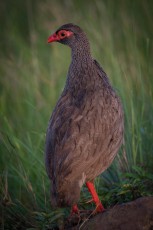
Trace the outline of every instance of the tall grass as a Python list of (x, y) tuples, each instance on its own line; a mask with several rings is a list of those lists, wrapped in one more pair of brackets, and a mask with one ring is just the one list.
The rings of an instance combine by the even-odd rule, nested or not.
[[(153, 10), (153, 1), (142, 1), (136, 0), (132, 3), (128, 1), (114, 1), (109, 0), (103, 1), (51, 1), (26, 1), (21, 3), (21, 1), (1, 3), (1, 17), (4, 23), (1, 28), (0, 85), (0, 190), (2, 217), (0, 218), (2, 229), (24, 229), (29, 227), (45, 229), (51, 228), (58, 220), (63, 218), (63, 210), (52, 210), (49, 203), (49, 181), (46, 175), (44, 164), (44, 143), (47, 124), (53, 108), (63, 88), (70, 60), (70, 49), (59, 44), (47, 45), (47, 36), (61, 25), (70, 21), (81, 26), (86, 32), (90, 41), (93, 55), (101, 64), (109, 76), (113, 86), (122, 99), (125, 115), (125, 143), (113, 164), (96, 183), (97, 188), (107, 206), (114, 203), (108, 202), (112, 193), (108, 190), (111, 186), (113, 193), (125, 192), (125, 184), (116, 190), (127, 172), (130, 178), (133, 171), (137, 174), (136, 179), (149, 178), (153, 170), (153, 136), (152, 132), (153, 122), (153, 67), (152, 63), (153, 57), (153, 34), (152, 30)], [(89, 198), (85, 187), (82, 192), (82, 206), (85, 199)], [(130, 186), (130, 180), (126, 186)], [(143, 168), (142, 172), (139, 167)]]

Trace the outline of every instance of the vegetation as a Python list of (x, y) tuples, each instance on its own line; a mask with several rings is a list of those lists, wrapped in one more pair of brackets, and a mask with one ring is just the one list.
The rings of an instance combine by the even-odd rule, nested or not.
[[(61, 224), (70, 211), (63, 209), (53, 210), (49, 201), (49, 181), (46, 175), (44, 164), (44, 143), (47, 124), (52, 110), (63, 88), (70, 60), (70, 49), (59, 44), (47, 45), (47, 37), (62, 24), (72, 22), (81, 26), (86, 32), (90, 41), (93, 55), (101, 64), (107, 72), (114, 87), (122, 99), (125, 115), (125, 143), (111, 167), (96, 180), (96, 187), (106, 208), (118, 203), (129, 201), (141, 196), (153, 195), (153, 76), (153, 67), (152, 63), (153, 57), (153, 32), (152, 28), (153, 14), (153, 1), (144, 1), (138, 0), (130, 1), (112, 0), (66, 1), (33, 1), (28, 0), (24, 1), (17, 0), (13, 2), (10, 0), (0, 3), (1, 30), (0, 57), (0, 186), (1, 212), (0, 223), (2, 229), (53, 229)], [(80, 205), (87, 209), (92, 206), (85, 202), (90, 198), (86, 188), (82, 188)]]

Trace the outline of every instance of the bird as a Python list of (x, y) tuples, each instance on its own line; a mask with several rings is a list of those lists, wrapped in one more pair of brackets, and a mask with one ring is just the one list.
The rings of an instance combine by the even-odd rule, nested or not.
[(48, 126), (46, 134), (45, 155), (45, 161), (46, 169), (51, 185), (51, 203), (53, 207), (71, 207), (72, 213), (79, 213), (78, 203), (80, 198), (80, 192), (83, 185), (85, 184), (92, 196), (92, 200), (96, 206), (95, 210), (97, 213), (105, 210), (99, 198), (94, 185), (95, 178), (104, 172), (111, 164), (123, 143), (124, 127), (124, 115), (121, 100), (111, 85), (108, 76), (98, 62), (93, 58), (91, 54), (89, 41), (84, 31), (79, 26), (72, 23), (68, 23), (58, 28), (48, 39), (48, 43), (57, 42), (70, 47), (71, 51), (71, 62), (68, 70), (66, 82), (63, 90), (52, 113)]

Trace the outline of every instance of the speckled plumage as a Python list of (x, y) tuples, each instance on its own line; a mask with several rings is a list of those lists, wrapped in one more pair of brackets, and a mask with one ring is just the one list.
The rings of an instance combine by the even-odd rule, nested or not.
[(106, 74), (100, 66), (97, 61), (93, 60), (90, 53), (90, 49), (88, 40), (85, 34), (79, 27), (72, 24), (68, 24), (59, 28), (57, 31), (63, 29), (72, 31), (75, 34), (70, 39), (66, 39), (61, 42), (62, 43), (70, 46), (72, 50), (72, 59), (68, 73), (65, 87), (57, 103), (50, 119), (46, 136), (46, 167), (48, 175), (51, 181), (51, 196), (53, 205), (62, 206), (70, 206), (78, 202), (82, 185), (87, 181), (92, 181), (99, 175), (109, 167), (117, 153), (123, 141), (123, 131), (124, 127), (123, 122), (123, 113), (120, 100), (111, 86)]

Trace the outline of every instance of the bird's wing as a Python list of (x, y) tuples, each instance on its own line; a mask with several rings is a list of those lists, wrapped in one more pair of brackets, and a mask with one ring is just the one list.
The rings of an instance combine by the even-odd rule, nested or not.
[(95, 60), (93, 60), (95, 65), (96, 70), (98, 74), (103, 80), (103, 82), (104, 80), (106, 84), (109, 85), (110, 85), (109, 80), (106, 73), (105, 72), (98, 62)]
[(97, 61), (97, 60), (94, 59), (94, 63), (101, 73), (103, 73), (103, 75), (107, 75), (106, 74), (103, 69)]
[(120, 103), (114, 93), (112, 93), (112, 89), (108, 81), (106, 74), (96, 61), (94, 61), (97, 70), (100, 77), (102, 77), (106, 83), (104, 89), (99, 93), (94, 93), (90, 95), (86, 95), (82, 107), (78, 108), (72, 100), (72, 96), (70, 96), (68, 92), (64, 92), (57, 104), (52, 115), (49, 125), (46, 138), (46, 166), (48, 174), (50, 178), (58, 178), (59, 176), (62, 182), (62, 178), (77, 177), (79, 173), (86, 172), (87, 175), (96, 173), (95, 169), (99, 164), (99, 169), (96, 169), (99, 173), (108, 167), (108, 165), (105, 161), (108, 156), (108, 148), (113, 136), (113, 139), (118, 138), (117, 132), (120, 113)]
[[(83, 168), (87, 165), (90, 158), (89, 155), (91, 155), (91, 160), (95, 161), (94, 156), (94, 152), (97, 147), (97, 138), (99, 138), (99, 141), (103, 141), (101, 137), (99, 137), (98, 128), (98, 123), (96, 123), (96, 116), (98, 112), (94, 110), (94, 105), (91, 104), (96, 102), (93, 97), (92, 100), (86, 100), (85, 105), (83, 109), (77, 107), (72, 101), (72, 97), (66, 92), (59, 100), (55, 108), (51, 118), (49, 124), (46, 136), (46, 167), (49, 177), (52, 179), (55, 173), (64, 177), (71, 173), (72, 169), (79, 172), (78, 166)], [(97, 128), (97, 132), (93, 131)]]
[(46, 166), (47, 172), (49, 177), (52, 178), (53, 175), (56, 167), (60, 164), (60, 161), (64, 160), (65, 154), (63, 154), (63, 148), (60, 152), (60, 149), (58, 148), (62, 148), (62, 144), (63, 144), (70, 135), (70, 129), (71, 117), (72, 109), (74, 109), (70, 106), (68, 94), (64, 91), (63, 93), (58, 101), (50, 119), (46, 135), (46, 143), (45, 147), (46, 159)]

